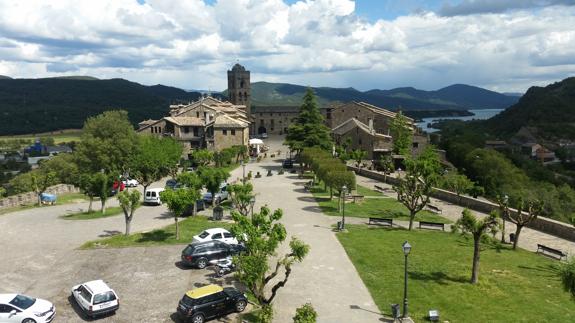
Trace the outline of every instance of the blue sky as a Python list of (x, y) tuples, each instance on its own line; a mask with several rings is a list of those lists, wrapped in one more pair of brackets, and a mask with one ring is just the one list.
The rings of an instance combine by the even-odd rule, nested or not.
[(100, 78), (123, 78), (146, 84), (164, 84), (182, 88), (223, 90), (226, 86), (226, 72), (237, 60), (252, 72), (252, 81), (281, 82), (315, 86), (352, 87), (362, 90), (408, 86), (430, 90), (458, 83), (470, 84), (498, 91), (522, 92), (534, 85), (544, 85), (575, 75), (575, 0), (291, 0), (29, 0), (1, 0), (0, 5), (0, 74), (18, 78), (88, 75)]

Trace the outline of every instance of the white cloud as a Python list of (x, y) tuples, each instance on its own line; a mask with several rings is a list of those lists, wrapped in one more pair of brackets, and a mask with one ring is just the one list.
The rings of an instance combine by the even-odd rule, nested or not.
[[(501, 1), (506, 9), (481, 11), (490, 14), (458, 14), (444, 15), (428, 12), (403, 16), (393, 20), (368, 21), (355, 14), (355, 2), (351, 0), (304, 0), (288, 5), (281, 0), (219, 0), (213, 5), (207, 5), (201, 0), (147, 0), (143, 5), (134, 0), (77, 0), (39, 1), (2, 0), (0, 4), (0, 73), (14, 77), (39, 77), (72, 74), (91, 75), (102, 78), (121, 77), (147, 84), (161, 83), (186, 88), (208, 88), (221, 90), (226, 86), (225, 71), (238, 60), (253, 72), (253, 81), (263, 80), (300, 83), (321, 86), (351, 86), (361, 89), (413, 86), (432, 89), (455, 83), (467, 83), (499, 90), (521, 91), (532, 85), (540, 85), (575, 74), (575, 32), (573, 25), (575, 6), (556, 6), (569, 1), (534, 0), (529, 7), (537, 5), (538, 11), (508, 10), (519, 8), (516, 1)], [(458, 8), (491, 8), (492, 1), (464, 1)]]

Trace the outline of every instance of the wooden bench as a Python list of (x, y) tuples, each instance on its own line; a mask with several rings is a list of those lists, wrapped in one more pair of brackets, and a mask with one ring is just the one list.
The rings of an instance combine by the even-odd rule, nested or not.
[(438, 207), (431, 204), (427, 204), (426, 207), (431, 211), (435, 213), (439, 213), (440, 214), (442, 213), (442, 209)]
[(432, 222), (424, 221), (419, 221), (419, 229), (426, 228), (424, 227), (431, 228), (435, 229), (437, 228), (441, 228), (444, 232), (445, 230), (445, 224), (443, 223)]
[(541, 244), (537, 244), (538, 247), (537, 252), (538, 253), (541, 251), (542, 254), (548, 253), (550, 255), (560, 257), (557, 259), (561, 260), (564, 256), (566, 259), (567, 255), (568, 254), (566, 254), (560, 250), (549, 247), (546, 246)]
[(374, 185), (374, 187), (376, 191), (384, 192), (387, 190), (382, 187), (378, 185)]
[(353, 202), (353, 203), (362, 202), (364, 200), (364, 196), (362, 195), (351, 195), (350, 197), (352, 198)]
[(392, 227), (393, 225), (393, 219), (391, 218), (383, 218), (373, 217), (369, 217), (369, 220), (368, 225), (376, 224), (385, 226), (389, 226)]

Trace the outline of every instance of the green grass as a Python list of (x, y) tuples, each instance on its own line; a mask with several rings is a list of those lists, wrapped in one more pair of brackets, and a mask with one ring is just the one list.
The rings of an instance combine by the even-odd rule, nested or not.
[[(358, 186), (358, 191), (359, 195), (370, 196), (381, 196), (381, 198), (366, 198), (362, 201), (357, 203), (345, 203), (345, 212), (346, 216), (363, 218), (374, 217), (382, 217), (395, 219), (409, 221), (409, 210), (395, 199), (386, 197), (364, 187)], [(322, 185), (317, 185), (310, 189), (324, 214), (332, 216), (341, 216), (341, 211), (338, 210), (338, 198), (329, 199), (329, 191), (324, 191)], [(441, 216), (431, 212), (424, 210), (416, 214), (415, 221), (425, 221), (443, 223), (450, 223), (453, 222)], [(370, 195), (360, 193), (369, 193)]]
[(357, 195), (370, 196), (384, 196), (382, 193), (378, 192), (363, 186), (359, 185), (357, 185), (357, 189), (356, 191)]
[(380, 310), (389, 315), (391, 303), (402, 304), (403, 297), (404, 257), (401, 246), (406, 239), (413, 246), (409, 257), (408, 286), (409, 313), (416, 322), (424, 321), (429, 309), (439, 309), (440, 321), (459, 322), (575, 322), (575, 303), (568, 293), (562, 290), (556, 270), (557, 261), (523, 250), (513, 251), (506, 247), (500, 248), (485, 246), (481, 254), (479, 282), (476, 286), (469, 283), (471, 272), (473, 250), (472, 241), (455, 234), (430, 231), (410, 231), (399, 229), (369, 228), (363, 225), (348, 225), (348, 233), (337, 233), (338, 237)]
[(60, 217), (67, 220), (88, 220), (102, 218), (119, 215), (123, 212), (122, 208), (118, 206), (119, 207), (108, 207), (103, 215), (100, 210), (89, 212), (84, 212), (74, 213), (62, 216)]
[(229, 223), (217, 221), (218, 222), (211, 221), (202, 216), (195, 216), (179, 221), (180, 240), (175, 240), (175, 223), (162, 228), (147, 232), (138, 232), (127, 236), (120, 234), (105, 238), (87, 242), (82, 245), (80, 249), (113, 248), (144, 246), (170, 245), (179, 244), (186, 244), (192, 241), (193, 236), (208, 228), (218, 227), (229, 228)]
[(40, 138), (50, 137), (54, 138), (55, 144), (59, 144), (64, 143), (75, 141), (77, 142), (81, 140), (82, 130), (78, 129), (69, 129), (65, 130), (45, 133), (35, 134), (18, 135), (8, 136), (0, 136), (0, 140), (21, 139), (27, 139), (33, 141)]

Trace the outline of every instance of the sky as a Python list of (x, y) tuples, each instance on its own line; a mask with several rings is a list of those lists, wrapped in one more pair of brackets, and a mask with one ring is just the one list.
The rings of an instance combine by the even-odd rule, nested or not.
[(381, 89), (409, 86), (432, 91), (459, 82), (502, 92), (524, 92), (531, 86), (543, 86), (575, 75), (575, 0), (183, 0), (0, 0), (0, 74), (16, 78), (33, 78), (75, 75), (86, 75), (102, 78), (122, 78), (148, 85), (161, 84), (182, 88), (220, 91), (226, 88), (226, 71), (238, 62), (250, 70), (252, 82), (262, 81), (290, 83), (313, 86), (352, 87), (360, 90)]

